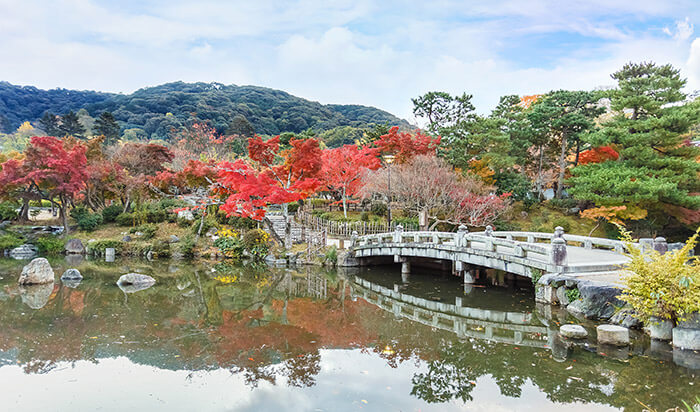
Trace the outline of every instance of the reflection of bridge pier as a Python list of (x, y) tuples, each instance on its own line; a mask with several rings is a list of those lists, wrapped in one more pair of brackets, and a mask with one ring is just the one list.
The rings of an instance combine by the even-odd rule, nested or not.
[(506, 343), (545, 348), (547, 344), (548, 329), (538, 323), (531, 313), (512, 312), (489, 310), (462, 306), (463, 302), (463, 297), (456, 297), (454, 304), (433, 301), (402, 293), (397, 285), (392, 289), (380, 286), (360, 278), (355, 278), (351, 285), (351, 292), (353, 297), (359, 297), (393, 314), (398, 318), (405, 318), (428, 326), (453, 332), (458, 336), (464, 338), (474, 338)]

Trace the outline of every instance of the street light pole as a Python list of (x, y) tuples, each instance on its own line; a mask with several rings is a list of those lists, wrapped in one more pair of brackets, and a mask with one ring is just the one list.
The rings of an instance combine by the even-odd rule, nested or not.
[(391, 231), (392, 220), (391, 205), (392, 200), (391, 185), (391, 165), (394, 160), (394, 155), (386, 154), (382, 156), (384, 161), (387, 166), (388, 180), (387, 208), (387, 218), (389, 230)]

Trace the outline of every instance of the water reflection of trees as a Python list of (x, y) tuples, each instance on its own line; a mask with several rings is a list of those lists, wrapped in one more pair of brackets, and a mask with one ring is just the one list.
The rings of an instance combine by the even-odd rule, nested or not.
[[(147, 268), (159, 281), (154, 287), (129, 295), (126, 306), (123, 294), (114, 284), (119, 274), (136, 268), (88, 265), (81, 268), (86, 280), (76, 289), (56, 285), (44, 307), (34, 311), (24, 304), (14, 283), (5, 281), (0, 286), (6, 292), (0, 303), (0, 356), (10, 356), (29, 373), (46, 373), (59, 362), (92, 361), (111, 356), (127, 356), (133, 361), (167, 369), (206, 370), (224, 368), (241, 375), (252, 388), (264, 382), (300, 387), (313, 386), (321, 369), (321, 348), (355, 348), (374, 353), (392, 367), (408, 362), (426, 365), (426, 369), (413, 375), (413, 395), (429, 402), (468, 401), (481, 376), (491, 376), (505, 396), (520, 397), (525, 384), (530, 380), (556, 402), (598, 402), (635, 409), (637, 399), (657, 408), (672, 406), (680, 399), (691, 399), (693, 386), (688, 385), (695, 377), (671, 365), (659, 366), (656, 360), (634, 356), (628, 363), (602, 358), (595, 354), (579, 351), (567, 362), (555, 362), (548, 350), (493, 343), (477, 340), (460, 340), (453, 333), (401, 319), (360, 299), (350, 300), (349, 281), (333, 272), (311, 268), (294, 271), (219, 266), (214, 273), (210, 267)], [(216, 279), (221, 276), (236, 280), (230, 284)]]

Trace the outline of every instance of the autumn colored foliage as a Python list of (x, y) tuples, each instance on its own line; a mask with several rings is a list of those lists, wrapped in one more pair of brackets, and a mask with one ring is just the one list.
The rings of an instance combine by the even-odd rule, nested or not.
[(361, 148), (354, 145), (347, 145), (342, 147), (323, 151), (323, 163), (321, 175), (326, 189), (340, 198), (344, 207), (345, 214), (347, 217), (347, 202), (348, 198), (357, 195), (363, 184), (362, 180), (370, 170), (376, 170), (381, 166), (379, 158), (379, 149), (368, 147)]
[(619, 153), (609, 146), (602, 146), (583, 151), (580, 153), (579, 160), (579, 164), (583, 165), (595, 163), (599, 163), (604, 162), (610, 160), (617, 160), (619, 157)]
[[(316, 139), (290, 139), (290, 149), (280, 152), (279, 136), (265, 142), (258, 136), (249, 139), (248, 151), (251, 161), (240, 159), (230, 162), (226, 161), (219, 164), (217, 180), (220, 192), (227, 197), (221, 209), (229, 215), (248, 217), (261, 221), (265, 215), (264, 207), (270, 204), (284, 204), (304, 199), (319, 188), (322, 182), (319, 178), (322, 165), (322, 152)], [(281, 163), (275, 165), (272, 161), (278, 157), (282, 159)]]
[(387, 154), (394, 155), (396, 163), (404, 163), (414, 156), (435, 153), (441, 141), (440, 137), (434, 137), (424, 134), (420, 131), (417, 131), (413, 134), (406, 132), (400, 132), (398, 125), (391, 128), (387, 134), (381, 136), (375, 143), (376, 146), (382, 154)]

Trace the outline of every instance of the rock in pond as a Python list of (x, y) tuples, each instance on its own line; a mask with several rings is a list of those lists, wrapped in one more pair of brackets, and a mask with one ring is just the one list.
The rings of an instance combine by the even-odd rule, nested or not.
[(156, 280), (149, 276), (141, 274), (135, 273), (130, 273), (121, 276), (117, 282), (117, 284), (123, 291), (127, 293), (131, 293), (149, 288), (155, 284)]
[(28, 285), (20, 287), (21, 301), (32, 309), (40, 309), (47, 304), (54, 288), (54, 283), (44, 283), (46, 284)]
[(24, 267), (18, 281), (19, 285), (40, 284), (53, 283), (55, 275), (47, 259), (43, 258), (36, 258)]
[(25, 244), (13, 249), (9, 253), (10, 257), (17, 260), (25, 260), (33, 258), (37, 255), (37, 248), (33, 245), (29, 244)]
[(586, 338), (588, 334), (585, 328), (580, 325), (571, 324), (567, 324), (560, 327), (560, 334), (564, 337), (572, 339), (581, 339)]
[(621, 293), (621, 289), (617, 287), (604, 284), (600, 284), (592, 282), (580, 282), (578, 286), (582, 302), (581, 311), (586, 318), (593, 319), (608, 319), (612, 317), (615, 312), (616, 308), (624, 306), (624, 302), (617, 298)]
[(629, 345), (630, 340), (629, 335), (629, 330), (621, 326), (606, 324), (604, 325), (599, 325), (596, 330), (597, 332), (597, 339), (600, 344), (607, 344), (620, 347)]
[(65, 250), (66, 254), (84, 254), (85, 252), (85, 248), (81, 240), (79, 239), (72, 239), (68, 240), (65, 246)]
[(62, 274), (61, 279), (62, 281), (67, 280), (79, 280), (83, 279), (83, 277), (80, 272), (76, 269), (72, 268), (68, 269)]
[(677, 327), (672, 329), (673, 346), (680, 349), (697, 351), (700, 350), (700, 329), (689, 329)]
[(640, 329), (642, 326), (642, 322), (635, 316), (636, 314), (633, 309), (623, 308), (615, 313), (610, 319), (609, 323), (619, 325), (631, 329)]

